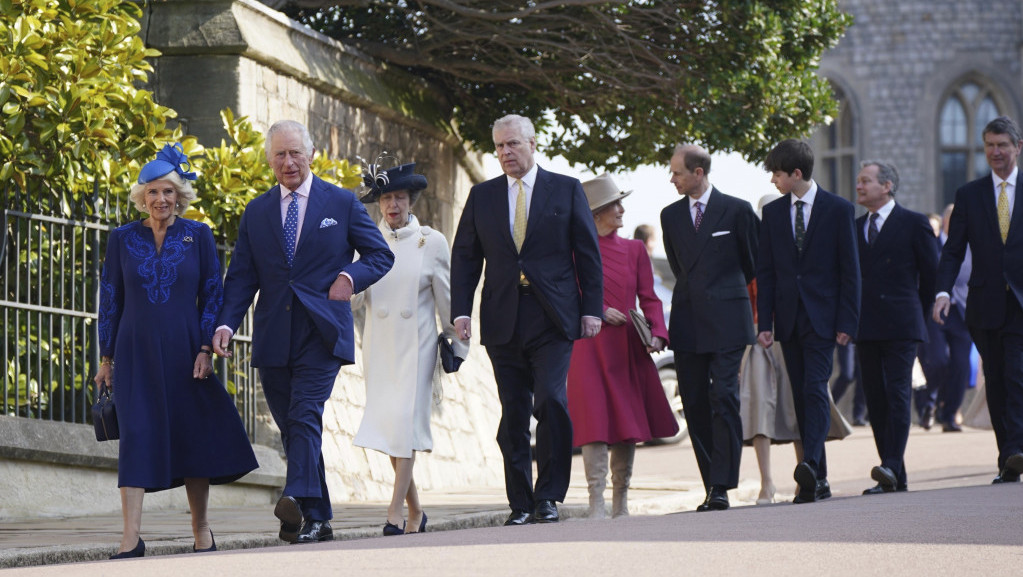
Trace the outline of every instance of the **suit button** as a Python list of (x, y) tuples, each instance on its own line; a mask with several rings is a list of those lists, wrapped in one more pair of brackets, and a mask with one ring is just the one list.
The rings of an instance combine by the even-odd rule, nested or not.
[(285, 308), (286, 311), (290, 311), (291, 309), (290, 305), (286, 305)]
[(409, 309), (403, 309), (400, 314), (402, 318), (408, 319), (411, 318), (412, 314), (413, 314), (411, 310)]
[(883, 295), (880, 295), (880, 299), (883, 300), (885, 299), (885, 295), (881, 294)]
[(387, 317), (389, 313), (389, 309), (386, 307), (381, 307), (376, 311), (376, 316), (379, 318), (385, 318)]

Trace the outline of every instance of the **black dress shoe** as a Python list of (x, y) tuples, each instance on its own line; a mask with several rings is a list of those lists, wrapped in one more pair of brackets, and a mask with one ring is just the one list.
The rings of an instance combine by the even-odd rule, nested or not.
[(329, 521), (307, 520), (299, 533), (295, 543), (313, 543), (333, 540), (334, 536)]
[(393, 536), (402, 535), (406, 532), (404, 531), (406, 525), (403, 521), (403, 526), (399, 528), (398, 526), (387, 521), (383, 529), (383, 536)]
[(1020, 477), (1018, 474), (1014, 474), (1009, 471), (1004, 471), (993, 479), (992, 484), (1015, 483), (1020, 481)]
[(1015, 474), (1016, 478), (1023, 474), (1023, 452), (1009, 456), (1006, 460), (1005, 470), (1001, 473), (1004, 475), (1007, 470)]
[(533, 523), (533, 515), (525, 511), (521, 511), (513, 510), (505, 522), (503, 526), (513, 526), (529, 524)]
[(854, 418), (852, 425), (856, 427), (863, 427), (867, 426), (868, 422), (866, 419), (862, 418)]
[(815, 493), (815, 499), (818, 501), (830, 498), (832, 497), (832, 495), (828, 481), (825, 479), (818, 479), (816, 488)]
[(729, 502), (726, 488), (719, 486), (712, 486), (705, 500), (701, 505), (697, 507), (697, 511), (725, 510), (729, 508)]
[(215, 540), (213, 533), (210, 530), (210, 535), (212, 543), (211, 547), (203, 549), (197, 549), (194, 542), (193, 544), (193, 552), (198, 553), (212, 552), (217, 551)]
[(296, 543), (298, 535), (304, 523), (304, 517), (299, 502), (294, 497), (286, 496), (282, 496), (278, 501), (275, 507), (274, 514), (280, 521), (280, 527), (279, 538), (289, 543)]
[(877, 482), (887, 492), (894, 492), (898, 483), (896, 476), (892, 470), (883, 466), (876, 466), (871, 469), (871, 478)]
[(920, 418), (920, 426), (926, 430), (930, 430), (934, 426), (935, 422), (935, 408), (932, 406), (927, 406), (924, 410)]
[(134, 549), (124, 552), (118, 553), (109, 557), (112, 560), (116, 559), (137, 558), (144, 557), (145, 551), (145, 542), (139, 537), (137, 544)]
[(543, 499), (537, 502), (534, 512), (533, 518), (535, 523), (555, 523), (559, 521), (559, 514), (555, 502), (556, 501)]
[[(793, 502), (799, 504), (813, 502), (817, 499), (818, 486), (816, 474), (810, 465), (805, 462), (801, 462), (796, 467), (793, 476), (799, 487), (799, 490)], [(828, 492), (830, 497), (830, 488)]]
[(958, 424), (954, 422), (945, 423), (943, 424), (942, 431), (946, 433), (951, 432), (962, 432), (962, 427)]
[(876, 495), (886, 493), (891, 491), (886, 490), (882, 485), (878, 484), (861, 492), (864, 495)]

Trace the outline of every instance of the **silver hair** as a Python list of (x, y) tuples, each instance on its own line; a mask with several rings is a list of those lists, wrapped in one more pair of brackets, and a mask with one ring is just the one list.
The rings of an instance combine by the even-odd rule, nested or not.
[(892, 164), (876, 160), (865, 160), (860, 163), (860, 169), (875, 165), (878, 169), (877, 179), (879, 183), (891, 182), (891, 187), (890, 195), (894, 196), (899, 186), (899, 175), (896, 167)]
[(270, 149), (273, 135), (279, 132), (299, 132), (306, 156), (312, 156), (314, 145), (309, 132), (305, 125), (293, 120), (282, 120), (274, 123), (267, 131), (265, 137), (265, 154), (269, 159), (271, 151)]
[(492, 132), (496, 132), (500, 127), (509, 126), (515, 127), (525, 140), (534, 139), (536, 134), (534, 125), (530, 119), (519, 115), (509, 114), (495, 121), (493, 127)]
[(129, 200), (133, 202), (137, 210), (140, 212), (148, 214), (145, 204), (145, 191), (147, 190), (149, 183), (158, 180), (165, 180), (171, 183), (174, 187), (177, 193), (177, 197), (175, 205), (175, 215), (183, 215), (192, 201), (196, 200), (197, 196), (192, 186), (190, 181), (184, 179), (173, 170), (167, 174), (146, 183), (136, 183), (131, 187), (129, 195)]

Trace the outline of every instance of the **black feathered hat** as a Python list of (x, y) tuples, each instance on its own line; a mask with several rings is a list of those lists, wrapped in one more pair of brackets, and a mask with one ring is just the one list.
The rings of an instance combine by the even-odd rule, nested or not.
[(421, 191), (427, 187), (427, 180), (425, 176), (414, 172), (415, 163), (410, 163), (384, 170), (377, 164), (369, 164), (363, 175), (364, 185), (370, 189), (360, 200), (366, 204), (377, 202), (382, 194), (402, 190), (408, 190), (410, 197), (410, 205), (415, 203)]

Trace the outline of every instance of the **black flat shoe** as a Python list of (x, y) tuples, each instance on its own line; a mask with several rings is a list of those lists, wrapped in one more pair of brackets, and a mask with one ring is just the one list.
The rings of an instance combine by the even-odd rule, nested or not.
[(201, 553), (212, 552), (217, 551), (217, 547), (215, 541), (214, 535), (210, 530), (210, 535), (212, 543), (211, 547), (203, 549), (198, 549), (193, 543), (193, 552), (197, 553)]
[(118, 559), (137, 558), (144, 557), (145, 551), (145, 544), (141, 537), (139, 537), (137, 545), (130, 551), (118, 553), (109, 557), (110, 560)]
[(422, 518), (421, 522), (417, 531), (407, 531), (406, 534), (410, 534), (426, 532), (425, 531), (427, 523), (427, 516), (425, 512), (422, 513)]
[[(383, 530), (383, 536), (393, 536), (402, 535), (405, 533), (404, 529), (406, 524), (407, 523), (403, 522), (403, 526), (400, 528), (394, 524), (388, 522), (385, 522)], [(425, 524), (425, 515), (423, 523)]]

